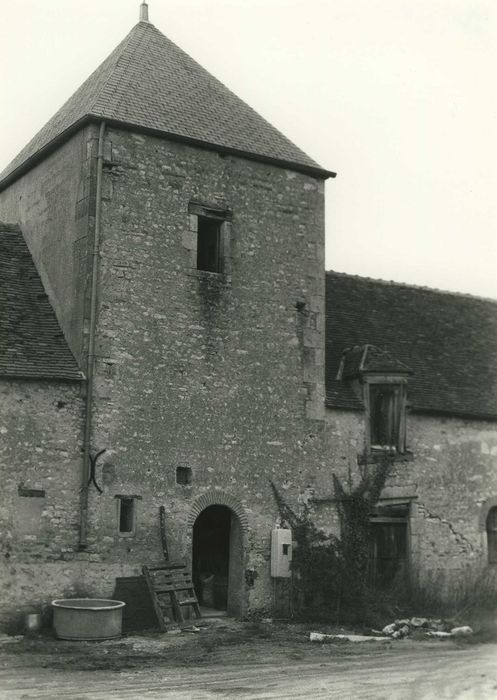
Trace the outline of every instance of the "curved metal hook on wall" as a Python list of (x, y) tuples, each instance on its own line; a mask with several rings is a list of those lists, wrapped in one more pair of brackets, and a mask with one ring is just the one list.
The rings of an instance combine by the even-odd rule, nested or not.
[(88, 482), (88, 487), (92, 482), (101, 495), (103, 491), (99, 486), (96, 481), (96, 476), (95, 478), (96, 470), (96, 464), (98, 459), (102, 454), (106, 452), (106, 449), (103, 449), (93, 456), (89, 455), (90, 465), (90, 476)]

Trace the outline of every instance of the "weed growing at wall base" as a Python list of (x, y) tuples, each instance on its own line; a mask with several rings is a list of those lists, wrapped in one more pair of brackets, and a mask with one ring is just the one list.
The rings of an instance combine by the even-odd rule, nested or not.
[(422, 614), (460, 620), (473, 620), (483, 616), (487, 616), (497, 609), (497, 569), (493, 567), (476, 565), (453, 570), (439, 570), (429, 572), (422, 577), (411, 575), (404, 583), (403, 588), (394, 588), (391, 592), (400, 605), (405, 608), (409, 607), (415, 615)]
[(417, 616), (440, 618), (454, 621), (454, 626), (471, 623), (480, 638), (496, 639), (497, 627), (494, 619), (497, 608), (497, 568), (477, 565), (458, 570), (429, 572), (422, 577), (415, 572), (401, 571), (388, 588), (375, 587), (370, 570), (370, 516), (388, 476), (392, 462), (386, 458), (382, 463), (363, 466), (358, 484), (354, 485), (351, 477), (346, 487), (334, 476), (336, 507), (340, 522), (340, 536), (328, 535), (316, 527), (307, 506), (298, 514), (284, 500), (275, 485), (271, 484), (282, 522), (292, 528), (295, 544), (292, 565), (292, 579), (290, 609), (299, 618), (327, 620), (337, 624), (348, 623), (365, 627), (379, 628), (397, 618)]

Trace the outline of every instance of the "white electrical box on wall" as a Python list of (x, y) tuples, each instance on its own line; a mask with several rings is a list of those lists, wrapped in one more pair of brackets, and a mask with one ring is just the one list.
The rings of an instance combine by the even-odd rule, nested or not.
[(271, 534), (271, 576), (277, 578), (289, 578), (291, 574), (292, 546), (292, 530), (285, 528), (275, 528)]

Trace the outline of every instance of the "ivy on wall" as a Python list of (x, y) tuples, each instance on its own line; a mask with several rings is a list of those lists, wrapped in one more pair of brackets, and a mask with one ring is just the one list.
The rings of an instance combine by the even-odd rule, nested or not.
[(389, 475), (393, 461), (392, 456), (386, 455), (380, 460), (373, 462), (363, 461), (355, 478), (350, 470), (345, 484), (333, 473), (334, 499), (340, 525), (340, 535), (326, 534), (312, 523), (310, 509), (305, 505), (299, 514), (286, 502), (272, 481), (271, 486), (282, 522), (286, 523), (292, 530), (295, 543), (292, 565), (293, 577), (291, 608), (296, 614), (309, 616), (318, 615), (322, 617), (324, 612), (338, 621), (363, 619), (373, 602), (374, 594), (369, 582), (370, 536), (370, 516)]

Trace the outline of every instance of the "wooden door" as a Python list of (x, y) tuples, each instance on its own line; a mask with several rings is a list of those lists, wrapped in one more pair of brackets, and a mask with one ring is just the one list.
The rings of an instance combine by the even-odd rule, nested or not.
[(408, 561), (407, 532), (407, 523), (403, 521), (397, 521), (393, 520), (389, 522), (371, 522), (371, 574), (374, 585), (383, 588), (391, 586), (394, 581), (406, 573)]

